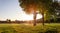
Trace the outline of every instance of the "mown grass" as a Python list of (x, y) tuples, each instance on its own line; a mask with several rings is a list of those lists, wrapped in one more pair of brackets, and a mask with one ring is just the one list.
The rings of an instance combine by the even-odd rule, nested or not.
[(45, 23), (44, 27), (41, 23), (40, 23), (35, 26), (30, 25), (32, 24), (0, 24), (0, 33), (45, 33), (49, 31), (53, 32), (54, 30), (54, 32), (58, 31), (56, 32), (60, 33), (60, 23), (49, 23), (51, 24)]

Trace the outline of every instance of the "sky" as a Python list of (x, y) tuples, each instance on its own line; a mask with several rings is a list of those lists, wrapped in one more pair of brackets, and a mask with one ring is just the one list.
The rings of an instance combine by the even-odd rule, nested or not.
[[(8, 19), (15, 20), (24, 20), (22, 19), (26, 20), (27, 18), (27, 20), (32, 19), (33, 19), (33, 15), (28, 15), (24, 12), (23, 11), (21, 7), (20, 8), (18, 0), (0, 0), (0, 20), (4, 20)], [(37, 16), (38, 16), (41, 18), (43, 16), (39, 16), (39, 13)], [(28, 19), (28, 18), (29, 18), (30, 19)], [(37, 19), (38, 19), (39, 18), (37, 18)]]
[[(20, 20), (24, 19), (24, 20), (28, 19), (28, 18), (33, 19), (33, 16), (31, 14), (30, 16), (28, 15), (26, 15), (25, 11), (24, 13), (21, 7), (20, 8), (18, 0), (0, 0), (0, 20), (4, 20), (8, 19), (15, 20)], [(38, 15), (36, 16), (43, 17), (40, 15), (41, 16)], [(27, 16), (27, 18), (25, 17)], [(29, 17), (31, 16), (31, 18)], [(24, 15), (25, 15), (25, 16), (24, 17)], [(60, 0), (59, 0), (59, 1), (60, 1)]]
[(18, 0), (0, 0), (0, 20), (11, 19), (17, 19), (19, 17), (18, 14), (21, 13), (22, 10), (21, 9), (19, 6)]

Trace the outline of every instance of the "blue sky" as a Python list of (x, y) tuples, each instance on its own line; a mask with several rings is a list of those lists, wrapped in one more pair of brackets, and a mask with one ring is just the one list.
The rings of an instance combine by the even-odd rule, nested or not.
[[(20, 8), (18, 0), (0, 0), (0, 20), (4, 20), (9, 19), (14, 20), (18, 19), (19, 20), (20, 18), (20, 21), (23, 17), (24, 16), (22, 16), (24, 12), (23, 13), (21, 6)], [(25, 18), (26, 17), (24, 17), (24, 18)], [(29, 18), (29, 17), (28, 16), (28, 18)], [(60, 0), (59, 0), (59, 1), (60, 1)]]
[[(31, 14), (32, 15), (28, 15), (24, 12), (23, 11), (22, 9), (19, 5), (19, 4), (18, 0), (0, 0), (0, 20), (4, 20), (8, 19), (15, 20), (33, 20), (33, 15)], [(37, 16), (39, 17), (37, 19), (42, 17), (42, 15), (39, 16), (39, 13)]]
[(19, 7), (19, 5), (18, 0), (0, 0), (0, 20), (11, 19), (16, 19), (20, 17), (18, 14), (21, 13), (22, 9), (21, 11), (21, 7)]

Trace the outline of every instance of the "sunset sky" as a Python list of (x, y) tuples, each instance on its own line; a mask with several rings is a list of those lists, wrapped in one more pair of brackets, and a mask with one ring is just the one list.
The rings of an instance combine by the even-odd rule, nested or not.
[[(19, 4), (18, 0), (0, 0), (0, 20), (4, 20), (9, 19), (14, 20), (18, 19), (16, 20), (20, 20), (25, 19), (23, 20), (27, 19), (24, 17), (28, 16), (26, 17), (32, 19), (33, 19), (33, 16), (31, 14), (30, 16), (25, 14), (22, 9), (19, 5)], [(39, 18), (41, 18), (41, 14), (40, 16), (38, 15)], [(26, 16), (23, 16), (24, 15)], [(31, 18), (30, 17), (31, 15)]]

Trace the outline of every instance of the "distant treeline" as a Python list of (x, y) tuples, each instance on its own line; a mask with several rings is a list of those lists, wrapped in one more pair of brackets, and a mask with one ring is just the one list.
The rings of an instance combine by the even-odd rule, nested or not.
[(23, 21), (0, 21), (0, 23), (26, 23)]
[[(16, 21), (7, 20), (5, 21), (0, 21), (0, 23), (33, 23), (33, 20), (27, 21), (22, 21), (14, 20)], [(52, 19), (44, 21), (44, 23), (60, 23), (60, 18), (55, 19), (57, 20)], [(42, 19), (38, 19), (37, 21), (36, 19), (36, 23), (42, 23)]]

